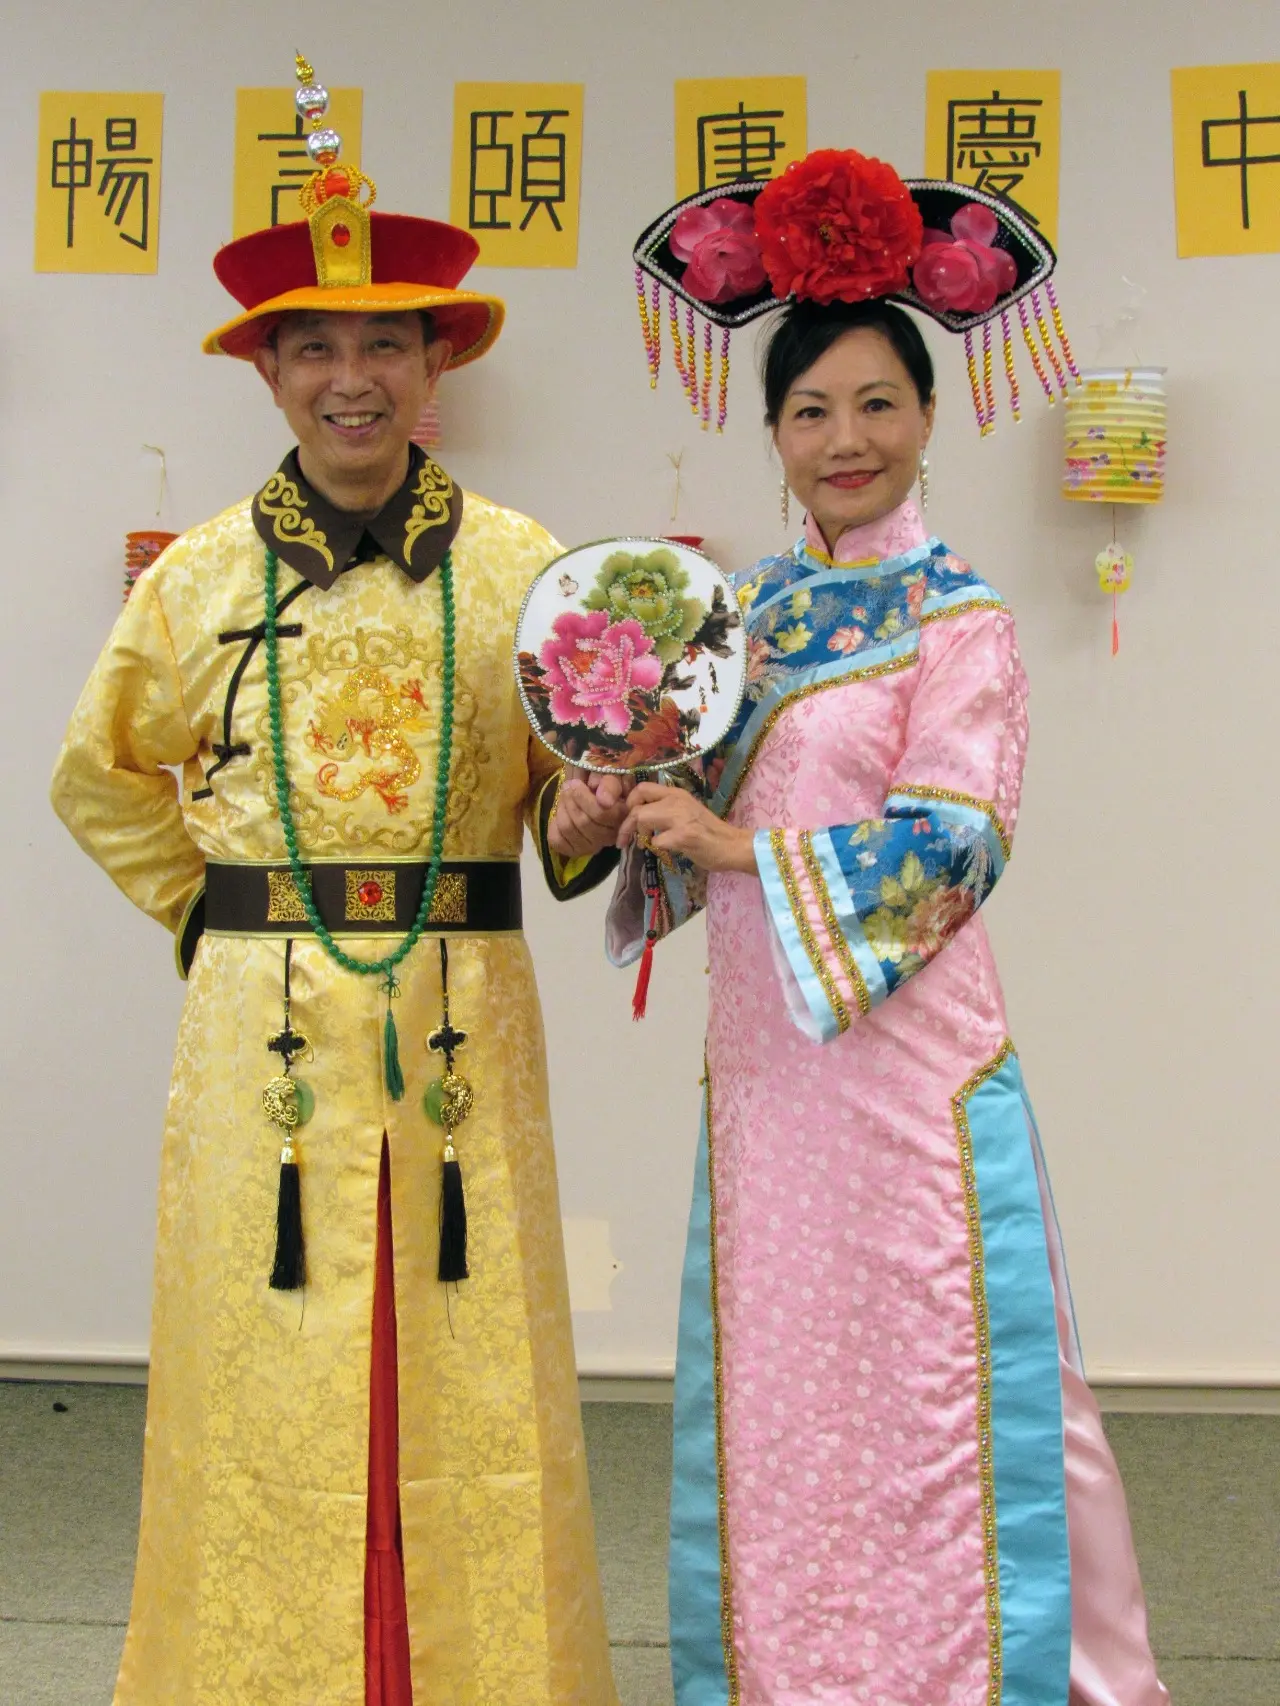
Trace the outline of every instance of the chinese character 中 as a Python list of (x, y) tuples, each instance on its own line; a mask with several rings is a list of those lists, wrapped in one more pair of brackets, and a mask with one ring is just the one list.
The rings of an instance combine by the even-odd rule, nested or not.
[(748, 112), (740, 100), (735, 112), (704, 115), (697, 119), (698, 185), (700, 191), (718, 183), (770, 178), (775, 161), (788, 145), (778, 134), (775, 121), (786, 117), (782, 110)]
[[(276, 181), (271, 185), (271, 223), (273, 227), (281, 223), (281, 197), (286, 194), (296, 197), (303, 181), (314, 175), (315, 167), (308, 152), (303, 124), (303, 116), (298, 114), (293, 131), (257, 133), (257, 141), (282, 144), (277, 149)], [(286, 163), (295, 160), (300, 160), (304, 163), (296, 167)]]
[(1042, 145), (1036, 135), (1041, 99), (1002, 98), (996, 89), (989, 98), (948, 101), (947, 146), (947, 178), (956, 179), (961, 172), (971, 173), (973, 186), (1009, 203), (1026, 218), (1038, 224), (1033, 214), (1014, 199), (1013, 192), (1024, 180), (1028, 168), (1040, 157)]
[[(1273, 144), (1280, 144), (1280, 114), (1262, 117), (1249, 114), (1247, 92), (1241, 89), (1238, 94), (1238, 115), (1229, 119), (1211, 119), (1202, 121), (1202, 163), (1207, 168), (1231, 167), (1239, 170), (1241, 221), (1243, 230), (1250, 230), (1249, 168), (1280, 163), (1280, 152), (1250, 152), (1250, 131), (1259, 132), (1270, 126)], [(1213, 149), (1214, 135), (1218, 131), (1233, 132), (1236, 151), (1232, 154), (1214, 154)]]
[[(106, 119), (104, 147), (96, 162), (101, 171), (96, 191), (105, 217), (112, 221), (121, 240), (146, 252), (150, 238), (150, 169), (155, 157), (137, 154), (138, 121), (129, 117)], [(80, 135), (74, 115), (69, 122), (67, 135), (53, 140), (50, 186), (67, 194), (66, 248), (75, 247), (76, 193), (92, 189), (95, 163), (93, 137)]]

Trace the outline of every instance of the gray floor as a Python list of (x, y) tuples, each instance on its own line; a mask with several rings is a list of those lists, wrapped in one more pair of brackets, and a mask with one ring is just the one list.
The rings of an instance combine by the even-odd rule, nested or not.
[[(127, 1612), (137, 1511), (144, 1396), (137, 1388), (0, 1383), (0, 1704), (11, 1706), (108, 1706)], [(1126, 1479), (1150, 1606), (1153, 1637), (1176, 1706), (1280, 1706), (1280, 1419), (1256, 1417), (1125, 1417), (1109, 1418), (1109, 1431)], [(618, 1684), (624, 1706), (670, 1706), (663, 1557), (671, 1413), (663, 1406), (593, 1404), (585, 1412), (599, 1544)]]

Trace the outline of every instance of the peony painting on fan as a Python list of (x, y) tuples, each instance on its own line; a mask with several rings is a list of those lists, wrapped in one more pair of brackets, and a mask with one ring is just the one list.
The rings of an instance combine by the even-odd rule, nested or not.
[(736, 596), (726, 579), (704, 553), (675, 542), (627, 537), (579, 547), (549, 565), (527, 595), (516, 632), (516, 672), (522, 702), (535, 732), (559, 757), (593, 771), (663, 770), (701, 756), (723, 737), (739, 708), (745, 677), (743, 626)]

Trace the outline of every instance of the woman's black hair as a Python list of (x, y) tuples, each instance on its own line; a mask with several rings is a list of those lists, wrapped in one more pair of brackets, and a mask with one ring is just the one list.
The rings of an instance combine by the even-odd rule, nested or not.
[(882, 299), (850, 303), (794, 301), (788, 305), (770, 333), (762, 365), (766, 425), (777, 426), (787, 394), (795, 383), (848, 331), (863, 329), (874, 330), (886, 338), (908, 372), (923, 408), (929, 404), (934, 394), (934, 370), (931, 357), (916, 321), (899, 307)]

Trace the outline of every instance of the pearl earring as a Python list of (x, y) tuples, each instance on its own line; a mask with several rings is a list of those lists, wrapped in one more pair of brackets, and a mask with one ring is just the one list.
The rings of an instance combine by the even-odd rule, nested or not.
[(918, 472), (921, 506), (922, 511), (927, 511), (929, 498), (929, 464), (927, 456), (922, 449), (920, 456)]
[(789, 488), (785, 470), (781, 476), (780, 493), (780, 504), (781, 520), (784, 527), (789, 524)]

